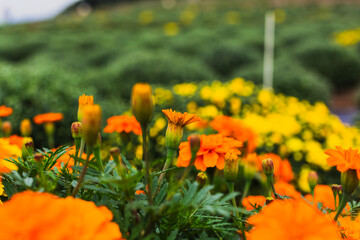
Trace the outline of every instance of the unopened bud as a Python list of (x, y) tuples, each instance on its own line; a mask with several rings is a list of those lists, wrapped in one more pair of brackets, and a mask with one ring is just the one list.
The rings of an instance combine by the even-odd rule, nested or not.
[(150, 121), (154, 106), (152, 92), (151, 86), (149, 84), (145, 83), (138, 83), (133, 86), (132, 91), (131, 99), (132, 111), (138, 122), (142, 125), (146, 125)]
[(34, 142), (31, 140), (27, 140), (25, 143), (25, 147), (28, 151), (31, 150), (31, 152), (34, 148)]
[(82, 123), (80, 122), (73, 122), (71, 126), (71, 130), (72, 136), (74, 139), (78, 138), (82, 138)]
[(352, 169), (349, 169), (341, 174), (341, 179), (342, 191), (346, 194), (351, 195), (356, 189), (359, 184), (359, 180), (357, 176), (356, 170)]
[(333, 193), (338, 194), (342, 194), (342, 186), (337, 184), (332, 184), (331, 188), (332, 188)]
[(268, 175), (273, 175), (274, 171), (274, 167), (273, 162), (271, 158), (267, 158), (263, 160), (262, 159), (262, 164), (263, 172), (266, 174), (264, 175), (270, 176)]
[(226, 181), (233, 182), (236, 180), (238, 173), (238, 157), (235, 153), (231, 152), (228, 152), (227, 154), (226, 152), (225, 159), (224, 174)]
[(20, 127), (20, 131), (22, 136), (27, 137), (31, 135), (32, 128), (31, 123), (32, 122), (28, 119), (25, 119), (21, 121)]
[(7, 136), (7, 137), (11, 135), (12, 130), (12, 126), (10, 121), (4, 121), (2, 124), (2, 130), (5, 136)]
[(200, 186), (204, 186), (206, 183), (208, 178), (205, 172), (199, 172), (196, 177), (196, 180)]
[(112, 147), (109, 151), (110, 154), (114, 159), (120, 156), (120, 149), (117, 147)]
[(308, 182), (309, 184), (311, 189), (314, 189), (317, 184), (318, 180), (318, 174), (314, 171), (310, 171), (308, 175)]
[(44, 155), (40, 153), (36, 153), (34, 156), (34, 160), (37, 162), (40, 162), (44, 160)]
[(93, 146), (97, 141), (98, 139), (98, 135), (101, 129), (101, 125), (102, 115), (101, 107), (98, 105), (88, 105), (84, 107), (84, 112), (82, 117), (83, 135), (85, 141), (89, 146)]
[(189, 142), (192, 155), (192, 156), (196, 156), (196, 155), (200, 148), (201, 144), (201, 140), (199, 135), (198, 134), (194, 134), (189, 137)]

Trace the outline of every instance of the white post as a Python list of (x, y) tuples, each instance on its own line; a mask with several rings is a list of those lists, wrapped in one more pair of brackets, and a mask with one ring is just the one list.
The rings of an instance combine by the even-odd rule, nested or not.
[(264, 51), (264, 55), (263, 76), (263, 88), (272, 89), (273, 87), (273, 78), (274, 56), (274, 51), (275, 29), (275, 16), (274, 11), (270, 10), (268, 10), (265, 15), (265, 30)]

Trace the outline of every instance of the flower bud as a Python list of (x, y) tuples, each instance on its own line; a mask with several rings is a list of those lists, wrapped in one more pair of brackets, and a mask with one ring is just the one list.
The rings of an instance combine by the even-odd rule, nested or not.
[(198, 134), (194, 134), (190, 136), (189, 139), (190, 148), (192, 153), (196, 154), (200, 148), (201, 144), (201, 140), (199, 135)]
[(84, 94), (83, 95), (79, 97), (79, 101), (78, 114), (78, 121), (81, 122), (83, 117), (85, 107), (89, 105), (93, 105), (94, 104), (93, 97), (92, 95), (88, 96)]
[(31, 123), (32, 122), (28, 119), (23, 119), (21, 122), (20, 127), (20, 131), (22, 136), (27, 137), (31, 135), (32, 128)]
[(31, 140), (27, 140), (25, 143), (25, 148), (29, 151), (33, 151), (34, 149), (34, 142)]
[(142, 125), (146, 125), (150, 121), (154, 106), (152, 92), (151, 86), (149, 84), (143, 83), (138, 83), (133, 86), (132, 91), (131, 99), (132, 111), (138, 122)]
[(72, 136), (74, 139), (77, 138), (82, 138), (82, 123), (80, 122), (73, 122), (71, 126), (71, 130)]
[(205, 172), (199, 172), (196, 177), (196, 180), (200, 186), (204, 186), (206, 183), (208, 178)]
[(36, 153), (34, 156), (34, 160), (37, 162), (40, 162), (44, 160), (44, 155), (40, 153)]
[(5, 136), (7, 136), (7, 137), (11, 135), (12, 130), (12, 126), (10, 121), (4, 121), (2, 124), (2, 130)]
[(274, 167), (273, 162), (271, 158), (267, 158), (262, 160), (262, 164), (263, 172), (266, 174), (264, 175), (270, 176), (268, 175), (273, 175), (274, 171)]
[(342, 186), (337, 184), (332, 184), (332, 186), (331, 187), (334, 194), (342, 194)]
[(33, 139), (30, 137), (24, 137), (22, 141), (22, 147), (21, 149), (22, 153), (22, 157), (25, 161), (27, 158), (28, 157), (33, 155), (34, 145)]
[(101, 107), (98, 105), (87, 105), (84, 109), (84, 113), (82, 118), (83, 134), (84, 139), (86, 144), (90, 146), (92, 146), (96, 143), (98, 139), (98, 135), (101, 129), (101, 125), (102, 115)]
[(109, 150), (111, 157), (112, 155), (113, 159), (119, 158), (120, 154), (120, 149), (117, 147), (113, 147)]
[(349, 169), (341, 174), (341, 179), (342, 191), (346, 194), (351, 195), (356, 189), (359, 184), (359, 180), (357, 176), (356, 170), (352, 169)]
[(311, 189), (314, 189), (317, 184), (318, 180), (318, 174), (314, 171), (310, 171), (308, 175), (308, 182)]
[(226, 181), (230, 182), (234, 182), (236, 180), (238, 173), (238, 157), (235, 153), (231, 152), (227, 152), (225, 156), (225, 160), (224, 173)]

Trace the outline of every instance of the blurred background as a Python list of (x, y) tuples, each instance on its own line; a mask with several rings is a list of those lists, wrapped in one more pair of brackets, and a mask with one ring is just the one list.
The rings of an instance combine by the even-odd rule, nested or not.
[[(90, 0), (86, 1), (64, 0), (0, 0), (0, 103), (14, 108), (14, 114), (10, 117), (15, 133), (21, 120), (46, 112), (62, 112), (66, 118), (59, 125), (60, 141), (68, 142), (70, 138), (69, 126), (76, 118), (78, 97), (84, 93), (94, 95), (95, 102), (103, 107), (104, 119), (128, 111), (131, 86), (136, 82), (148, 82), (155, 86), (170, 86), (176, 83), (189, 82), (197, 83), (216, 80), (227, 81), (239, 76), (262, 86), (263, 78), (264, 32), (265, 13), (271, 9), (275, 15), (275, 45), (273, 85), (275, 92), (293, 96), (313, 102), (324, 101), (345, 123), (356, 124), (360, 105), (360, 0), (279, 0), (275, 1), (257, 0), (163, 0), (159, 1), (113, 0)], [(36, 142), (43, 142), (44, 136), (34, 136)]]

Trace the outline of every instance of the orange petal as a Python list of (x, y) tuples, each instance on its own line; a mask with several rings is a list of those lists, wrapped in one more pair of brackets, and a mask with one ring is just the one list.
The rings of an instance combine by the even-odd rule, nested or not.
[(205, 166), (208, 167), (215, 167), (218, 159), (218, 154), (216, 152), (212, 151), (211, 152), (204, 154), (203, 161)]

